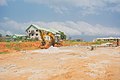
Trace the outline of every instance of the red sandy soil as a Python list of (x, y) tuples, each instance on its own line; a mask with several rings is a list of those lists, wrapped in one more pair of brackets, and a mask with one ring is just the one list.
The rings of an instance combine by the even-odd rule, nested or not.
[(48, 49), (43, 49), (26, 51), (26, 50), (18, 52), (15, 51), (7, 54), (0, 54), (0, 80), (120, 80), (119, 73), (120, 75), (120, 47), (116, 47), (96, 48), (95, 50), (91, 51), (85, 47), (75, 46), (71, 46), (67, 47), (63, 47), (55, 48), (57, 47), (52, 47)]

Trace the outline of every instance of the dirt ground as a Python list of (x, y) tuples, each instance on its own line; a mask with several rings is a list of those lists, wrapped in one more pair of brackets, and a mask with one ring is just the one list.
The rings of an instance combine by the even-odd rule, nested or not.
[(15, 52), (7, 54), (0, 54), (0, 80), (120, 80), (120, 76), (119, 78), (120, 72), (120, 47), (116, 47), (96, 48), (95, 50), (91, 51), (84, 46), (80, 46), (74, 45), (76, 46), (62, 47), (58, 47), (60, 48), (55, 47), (51, 47), (48, 49), (46, 49), (26, 51)]

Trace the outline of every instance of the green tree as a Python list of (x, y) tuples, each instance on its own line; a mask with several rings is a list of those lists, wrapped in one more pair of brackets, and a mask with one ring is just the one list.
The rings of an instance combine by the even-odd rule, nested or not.
[(0, 37), (2, 37), (2, 34), (0, 34)]
[(62, 40), (66, 40), (66, 36), (64, 32), (59, 31), (60, 33), (60, 37)]

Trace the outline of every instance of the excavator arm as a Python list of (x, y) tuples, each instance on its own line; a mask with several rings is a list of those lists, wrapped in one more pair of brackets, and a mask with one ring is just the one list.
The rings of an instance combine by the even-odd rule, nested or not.
[[(40, 30), (39, 31), (41, 38), (41, 44), (40, 48), (42, 49), (46, 49), (50, 47), (51, 45), (55, 46), (54, 45), (55, 41), (54, 43), (55, 39), (54, 41), (54, 35), (51, 33), (50, 32), (46, 33)], [(45, 39), (47, 35), (48, 36), (50, 37), (50, 40), (47, 40)]]
[(42, 42), (41, 40), (41, 43), (43, 47), (46, 43), (44, 38), (44, 34), (40, 29), (39, 31), (41, 38)]

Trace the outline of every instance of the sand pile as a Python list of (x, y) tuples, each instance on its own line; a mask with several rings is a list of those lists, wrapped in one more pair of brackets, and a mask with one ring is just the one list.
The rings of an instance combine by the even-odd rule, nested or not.
[(55, 47), (51, 46), (50, 48), (46, 49), (35, 50), (31, 52), (43, 53), (52, 54), (50, 53), (55, 53), (68, 52), (74, 52), (71, 50), (64, 49), (64, 50), (57, 47)]

